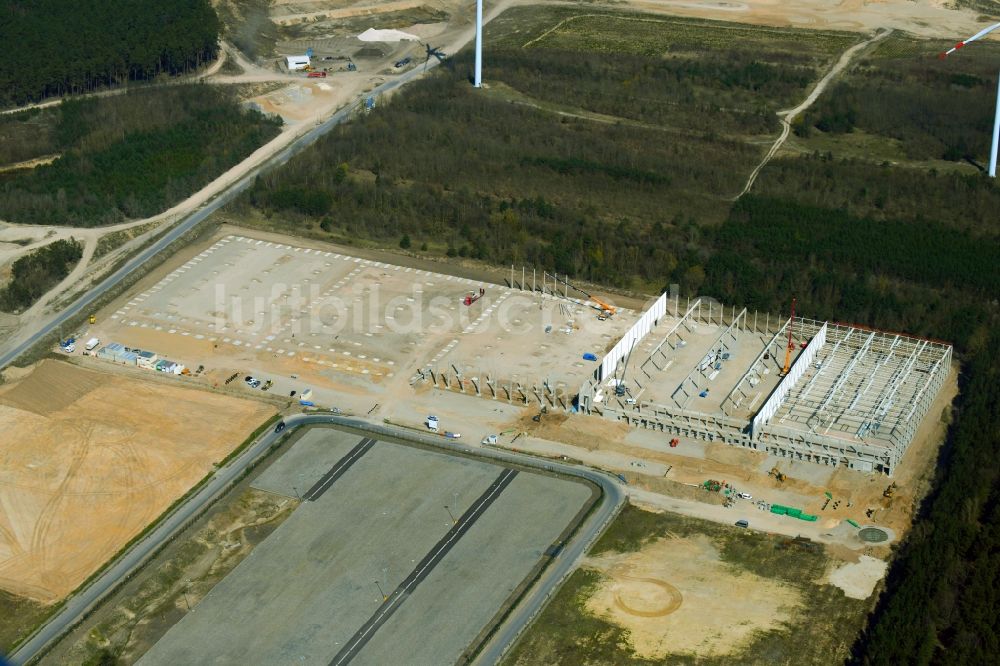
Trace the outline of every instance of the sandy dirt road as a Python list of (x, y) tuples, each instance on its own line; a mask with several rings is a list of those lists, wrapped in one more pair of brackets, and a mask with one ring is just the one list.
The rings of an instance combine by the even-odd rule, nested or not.
[(893, 31), (889, 30), (880, 30), (876, 35), (849, 48), (845, 51), (831, 69), (820, 79), (803, 102), (791, 109), (779, 111), (777, 114), (782, 127), (779, 136), (760, 162), (751, 173), (742, 191), (734, 198), (739, 199), (751, 189), (760, 171), (775, 155), (787, 139), (791, 130), (791, 124), (798, 116), (812, 105), (826, 89), (831, 81), (843, 71), (856, 55), (872, 44), (888, 36)]

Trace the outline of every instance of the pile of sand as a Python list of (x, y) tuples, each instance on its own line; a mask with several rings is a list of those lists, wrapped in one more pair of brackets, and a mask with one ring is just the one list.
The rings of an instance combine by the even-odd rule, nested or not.
[(388, 42), (411, 41), (419, 41), (419, 37), (413, 34), (394, 29), (378, 29), (370, 28), (358, 36), (359, 40), (365, 42)]

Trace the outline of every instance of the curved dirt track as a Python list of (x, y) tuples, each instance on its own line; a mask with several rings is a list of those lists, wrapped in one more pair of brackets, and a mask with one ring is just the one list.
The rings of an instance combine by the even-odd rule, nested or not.
[(883, 30), (866, 40), (852, 46), (845, 51), (831, 69), (819, 81), (802, 103), (792, 109), (779, 111), (777, 115), (782, 126), (780, 135), (757, 166), (751, 173), (743, 189), (734, 199), (739, 199), (751, 189), (760, 171), (771, 160), (787, 139), (791, 129), (791, 124), (797, 116), (810, 107), (826, 89), (832, 80), (843, 71), (857, 53), (872, 44), (888, 36), (893, 30)]
[[(666, 616), (678, 610), (683, 602), (683, 595), (677, 588), (670, 584), (657, 578), (641, 577), (621, 574), (617, 576), (619, 580), (647, 585), (661, 590), (664, 600), (657, 606), (650, 608), (639, 608), (634, 605), (639, 599), (626, 598), (627, 595), (620, 590), (614, 594), (614, 600), (617, 607), (624, 612), (633, 616), (649, 618)], [(647, 605), (651, 605), (647, 599), (640, 599)]]

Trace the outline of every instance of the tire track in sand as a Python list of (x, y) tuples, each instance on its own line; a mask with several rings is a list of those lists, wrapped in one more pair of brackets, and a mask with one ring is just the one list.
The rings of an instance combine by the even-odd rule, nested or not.
[(47, 570), (46, 564), (50, 556), (49, 535), (53, 525), (60, 514), (59, 507), (66, 497), (67, 486), (74, 480), (89, 454), (90, 436), (94, 427), (93, 422), (85, 422), (61, 423), (77, 432), (79, 436), (72, 445), (70, 464), (60, 482), (39, 513), (32, 535), (29, 551), (31, 559), (35, 561), (35, 570), (43, 575)]

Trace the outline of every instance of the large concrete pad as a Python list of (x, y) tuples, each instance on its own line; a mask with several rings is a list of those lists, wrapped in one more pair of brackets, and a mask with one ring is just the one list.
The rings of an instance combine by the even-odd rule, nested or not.
[[(379, 631), (352, 663), (362, 665), (408, 664), (414, 666), (455, 663), (478, 633), (475, 627), (484, 627), (518, 585), (533, 569), (591, 495), (591, 490), (582, 484), (522, 472), (506, 491), (407, 600), (404, 606)], [(433, 626), (433, 640), (427, 640), (429, 626)]]
[(310, 428), (288, 450), (251, 484), (254, 488), (291, 497), (300, 497), (357, 444), (362, 436), (330, 428)]
[[(495, 483), (504, 468), (492, 464), (379, 441), (347, 469), (316, 501), (307, 501), (145, 655), (141, 664), (214, 663), (327, 664), (383, 605), (380, 589), (390, 595), (454, 527), (451, 516), (460, 517)], [(388, 655), (383, 663), (413, 663), (410, 652), (433, 664), (433, 654), (458, 655), (472, 641), (585, 502), (590, 489), (575, 483), (520, 473), (403, 602), (392, 622), (399, 628), (381, 627), (362, 648)], [(334, 451), (352, 450), (360, 438), (330, 429), (315, 429), (291, 448), (289, 461), (279, 460), (259, 485), (283, 489), (301, 473), (317, 479), (329, 471)], [(439, 613), (449, 623), (446, 631), (439, 628)]]

